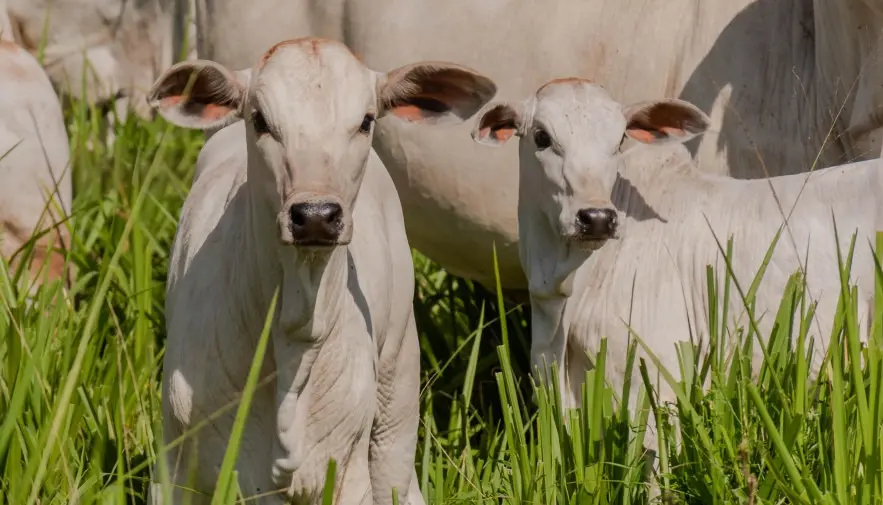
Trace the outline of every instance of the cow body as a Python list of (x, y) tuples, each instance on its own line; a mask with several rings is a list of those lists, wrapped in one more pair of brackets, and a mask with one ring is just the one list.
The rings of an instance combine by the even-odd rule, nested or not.
[[(708, 133), (691, 146), (701, 170), (744, 178), (764, 177), (808, 171), (825, 145), (816, 168), (879, 156), (881, 149), (880, 119), (883, 106), (880, 83), (883, 66), (879, 45), (883, 20), (877, 1), (743, 0), (728, 2), (634, 0), (438, 2), (425, 0), (349, 1), (264, 0), (247, 4), (230, 0), (202, 0), (198, 5), (199, 54), (235, 66), (247, 63), (274, 37), (315, 34), (342, 40), (374, 68), (390, 68), (414, 58), (452, 59), (480, 69), (500, 84), (499, 97), (512, 100), (526, 96), (544, 82), (561, 75), (584, 75), (605, 86), (624, 104), (654, 97), (682, 97), (709, 111), (712, 123)], [(390, 171), (402, 198), (410, 243), (450, 271), (494, 286), (492, 247), (496, 244), (503, 287), (526, 288), (518, 257), (516, 150), (508, 148), (494, 151), (476, 149), (465, 136), (465, 126), (431, 134), (393, 121), (380, 121), (374, 146)], [(245, 38), (228, 37), (230, 33), (247, 33)]]
[[(35, 287), (45, 280), (68, 279), (68, 273), (65, 266), (65, 253), (69, 245), (69, 233), (66, 221), (71, 205), (71, 178), (69, 162), (69, 142), (59, 101), (46, 74), (35, 59), (25, 50), (12, 42), (0, 39), (0, 251), (6, 260), (12, 260), (12, 267), (29, 269)], [(34, 237), (33, 253), (28, 256), (22, 248)], [(27, 255), (30, 259), (27, 264), (21, 262)]]
[[(789, 219), (776, 245), (755, 296), (757, 324), (762, 339), (768, 339), (789, 277), (806, 265), (805, 278), (808, 298), (819, 303), (810, 331), (816, 340), (810, 366), (813, 373), (817, 372), (830, 335), (840, 293), (838, 249), (845, 262), (853, 233), (857, 233), (851, 280), (859, 285), (859, 323), (865, 334), (874, 293), (874, 264), (871, 247), (883, 222), (877, 197), (883, 189), (880, 173), (883, 167), (879, 159), (823, 169), (811, 174), (798, 174), (763, 180), (739, 180), (699, 173), (680, 145), (665, 154), (653, 147), (637, 146), (627, 154), (611, 202), (621, 213), (620, 238), (606, 243), (573, 272), (572, 289), (560, 312), (561, 295), (547, 298), (539, 289), (532, 310), (544, 313), (539, 322), (555, 321), (566, 335), (565, 367), (571, 371), (569, 392), (575, 404), (584, 371), (592, 366), (585, 352), (597, 353), (601, 337), (607, 337), (611, 357), (613, 387), (619, 392), (623, 386), (624, 361), (630, 333), (626, 324), (649, 345), (666, 369), (674, 373), (680, 369), (675, 343), (693, 339), (709, 344), (707, 265), (713, 265), (721, 290), (727, 267), (723, 254), (731, 237), (733, 241), (732, 275), (745, 293), (749, 288), (780, 228), (785, 225), (782, 209)], [(742, 299), (732, 284), (726, 327), (751, 327)], [(534, 326), (534, 337), (538, 343), (545, 342), (554, 326)], [(762, 363), (762, 348), (754, 346), (754, 365)], [(663, 400), (675, 401), (668, 386), (661, 388)], [(672, 164), (658, 165), (667, 155)], [(840, 242), (835, 242), (835, 221)]]
[(56, 89), (65, 95), (101, 107), (113, 104), (118, 117), (123, 120), (130, 109), (148, 120), (153, 115), (145, 99), (147, 91), (162, 70), (169, 66), (178, 56), (173, 45), (182, 43), (183, 35), (175, 32), (187, 29), (184, 23), (173, 23), (174, 0), (142, 0), (131, 2), (120, 0), (6, 0), (13, 31), (17, 42), (34, 54), (42, 55), (42, 63)]
[[(272, 324), (269, 349), (262, 372), (264, 383), (255, 394), (236, 466), (244, 495), (268, 502), (321, 503), (328, 459), (338, 461), (335, 504), (393, 504), (393, 488), (399, 493), (399, 503), (422, 504), (414, 467), (418, 418), (419, 354), (412, 304), (414, 273), (399, 200), (393, 183), (371, 146), (375, 118), (388, 113), (413, 122), (463, 121), (493, 97), (494, 83), (465, 68), (436, 62), (412, 64), (384, 74), (367, 69), (339, 42), (307, 38), (274, 45), (250, 70), (233, 72), (216, 63), (199, 60), (170, 67), (151, 90), (150, 101), (166, 118), (182, 126), (219, 129), (201, 151), (193, 185), (184, 206), (171, 257), (166, 310), (168, 337), (164, 365), (163, 411), (166, 441), (171, 441), (232, 402), (241, 394), (274, 288), (280, 287), (279, 305)], [(211, 495), (235, 417), (232, 410), (215, 419), (168, 458), (174, 483), (187, 485), (189, 461), (195, 462), (196, 490)], [(194, 75), (192, 94), (185, 91)]]
[[(827, 346), (841, 289), (837, 250), (846, 258), (852, 234), (858, 233), (851, 279), (858, 284), (860, 326), (865, 337), (875, 280), (871, 246), (883, 219), (877, 196), (883, 188), (880, 159), (766, 179), (744, 180), (699, 171), (682, 143), (703, 133), (712, 121), (694, 105), (675, 99), (621, 105), (602, 87), (582, 79), (570, 78), (550, 82), (524, 101), (495, 104), (483, 114), (472, 134), (477, 142), (497, 146), (519, 135), (521, 193), (519, 197), (520, 255), (530, 286), (532, 317), (531, 363), (542, 370), (557, 361), (561, 393), (566, 406), (579, 404), (582, 381), (602, 338), (609, 339), (608, 375), (615, 390), (621, 390), (625, 380), (625, 359), (631, 328), (661, 360), (661, 365), (678, 378), (680, 369), (675, 343), (692, 340), (709, 344), (707, 265), (715, 267), (720, 290), (727, 269), (722, 252), (733, 238), (732, 272), (743, 293), (748, 291), (778, 230), (783, 229), (755, 295), (755, 314), (761, 338), (768, 338), (789, 276), (802, 271), (809, 300), (819, 302), (809, 334), (817, 340), (809, 364), (815, 373)], [(750, 327), (739, 291), (732, 286), (726, 327)], [(657, 384), (662, 400), (674, 400), (667, 382)], [(761, 348), (755, 342), (754, 365), (761, 363)], [(636, 368), (630, 384), (635, 388), (642, 384)]]
[[(243, 122), (228, 126), (207, 142), (198, 163), (204, 171), (194, 183), (182, 214), (171, 262), (167, 306), (169, 334), (164, 365), (164, 416), (166, 440), (173, 440), (189, 427), (234, 401), (243, 388), (276, 281), (283, 279), (279, 302), (283, 306), (308, 302), (303, 295), (319, 290), (312, 318), (321, 321), (309, 325), (309, 319), (275, 320), (272, 330), (272, 341), (262, 377), (276, 371), (276, 377), (256, 391), (237, 466), (246, 497), (278, 489), (288, 477), (295, 484), (320, 490), (329, 455), (338, 458), (338, 475), (346, 476), (340, 503), (372, 503), (368, 468), (369, 439), (376, 405), (375, 365), (386, 338), (399, 352), (410, 388), (401, 388), (399, 400), (409, 404), (409, 437), (416, 439), (419, 358), (411, 302), (414, 286), (413, 270), (394, 186), (375, 154), (370, 158), (354, 213), (354, 237), (348, 248), (338, 251), (328, 264), (299, 272), (283, 259), (286, 249), (267, 242), (253, 224), (249, 209)], [(236, 412), (231, 410), (186, 443), (180, 462), (186, 469), (190, 447), (198, 446), (198, 489), (212, 489)], [(274, 442), (276, 432), (288, 453), (280, 456)]]

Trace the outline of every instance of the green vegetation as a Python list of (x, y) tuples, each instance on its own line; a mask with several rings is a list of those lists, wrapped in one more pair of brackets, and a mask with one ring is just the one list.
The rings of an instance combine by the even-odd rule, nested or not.
[[(617, 405), (627, 392), (610, 390), (601, 377), (611, 359), (603, 346), (587, 379), (582, 410), (563, 413), (558, 401), (543, 388), (535, 389), (528, 378), (529, 313), (445, 272), (415, 252), (418, 287), (415, 299), (423, 358), (422, 413), (417, 472), (428, 503), (646, 504), (642, 425), (653, 415), (660, 427), (656, 477), (665, 503), (720, 504), (871, 504), (883, 502), (883, 297), (877, 301), (872, 341), (868, 347), (859, 346), (856, 293), (844, 282), (841, 306), (819, 382), (808, 380), (805, 339), (812, 308), (796, 275), (784, 293), (772, 335), (762, 335), (768, 350), (758, 379), (750, 379), (751, 355), (743, 344), (759, 337), (751, 328), (725, 328), (727, 299), (739, 296), (750, 309), (753, 288), (709, 271), (711, 353), (701, 354), (688, 342), (679, 347), (681, 382), (664, 373), (677, 394), (677, 404), (661, 406), (655, 394), (642, 392), (636, 404), (647, 407), (634, 412)], [(188, 190), (202, 135), (169, 127), (162, 120), (148, 125), (133, 118), (118, 127), (115, 145), (107, 149), (94, 112), (79, 105), (69, 114), (75, 190), (71, 260), (79, 273), (67, 300), (57, 285), (43, 288), (30, 303), (15, 279), (0, 271), (0, 504), (143, 503), (155, 456), (161, 450), (159, 385), (164, 344), (164, 284), (177, 215)], [(234, 472), (225, 460), (216, 503), (232, 503), (238, 498)], [(652, 360), (628, 360), (646, 381), (658, 373)], [(843, 265), (849, 264), (850, 251), (843, 251)], [(636, 336), (631, 354), (642, 344)]]

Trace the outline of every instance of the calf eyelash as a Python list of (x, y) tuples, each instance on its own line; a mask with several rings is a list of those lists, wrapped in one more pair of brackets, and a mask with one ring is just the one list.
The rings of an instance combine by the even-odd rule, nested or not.
[(358, 131), (363, 134), (367, 134), (370, 133), (372, 124), (374, 123), (376, 119), (374, 115), (369, 113), (365, 115)]
[(259, 135), (269, 134), (270, 132), (269, 127), (263, 115), (260, 111), (255, 111), (252, 115), (252, 123), (256, 133)]

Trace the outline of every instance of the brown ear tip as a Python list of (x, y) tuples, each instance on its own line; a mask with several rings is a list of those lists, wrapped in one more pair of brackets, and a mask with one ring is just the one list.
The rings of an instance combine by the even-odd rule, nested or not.
[(700, 110), (700, 120), (701, 128), (704, 130), (710, 128), (712, 124), (711, 118), (703, 111)]
[(695, 114), (687, 120), (683, 121), (682, 126), (681, 124), (682, 129), (691, 134), (698, 134), (705, 131), (711, 127), (711, 120), (704, 112), (696, 108), (694, 112)]
[(493, 98), (497, 94), (498, 88), (495, 82), (489, 78), (484, 76), (479, 75), (482, 86), (485, 88), (485, 92), (489, 99)]

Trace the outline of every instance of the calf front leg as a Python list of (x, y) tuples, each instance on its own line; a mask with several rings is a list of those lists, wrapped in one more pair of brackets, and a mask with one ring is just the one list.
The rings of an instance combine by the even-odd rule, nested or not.
[(533, 372), (539, 373), (539, 378), (549, 388), (553, 387), (552, 364), (557, 364), (557, 391), (565, 408), (572, 408), (578, 406), (578, 401), (568, 386), (565, 354), (567, 343), (567, 331), (563, 319), (565, 300), (536, 299), (532, 298), (531, 367)]
[(322, 500), (329, 459), (335, 459), (337, 466), (333, 500), (336, 505), (369, 505), (372, 501), (369, 467), (369, 437), (375, 410), (375, 383), (374, 379), (375, 347), (364, 328), (359, 328), (351, 321), (342, 325), (349, 331), (332, 335), (320, 342), (307, 342), (286, 337), (274, 338), (274, 352), (277, 367), (276, 416), (276, 439), (273, 450), (272, 477), (276, 488), (286, 489), (286, 496), (301, 504), (320, 504)]
[(377, 412), (372, 429), (369, 455), (371, 479), (375, 504), (382, 505), (393, 504), (392, 493), (394, 488), (398, 495), (398, 503), (405, 505), (422, 505), (423, 501), (416, 483), (415, 456), (419, 418), (419, 398), (420, 372), (418, 339), (414, 317), (410, 314), (403, 340), (390, 339), (386, 341), (381, 351), (378, 369)]
[(273, 339), (276, 371), (276, 438), (273, 447), (272, 480), (277, 489), (285, 489), (290, 488), (295, 471), (302, 466), (304, 457), (304, 430), (307, 423), (305, 406), (299, 401), (306, 385), (310, 370), (318, 354), (319, 348), (312, 343), (296, 341), (281, 335), (273, 335)]

